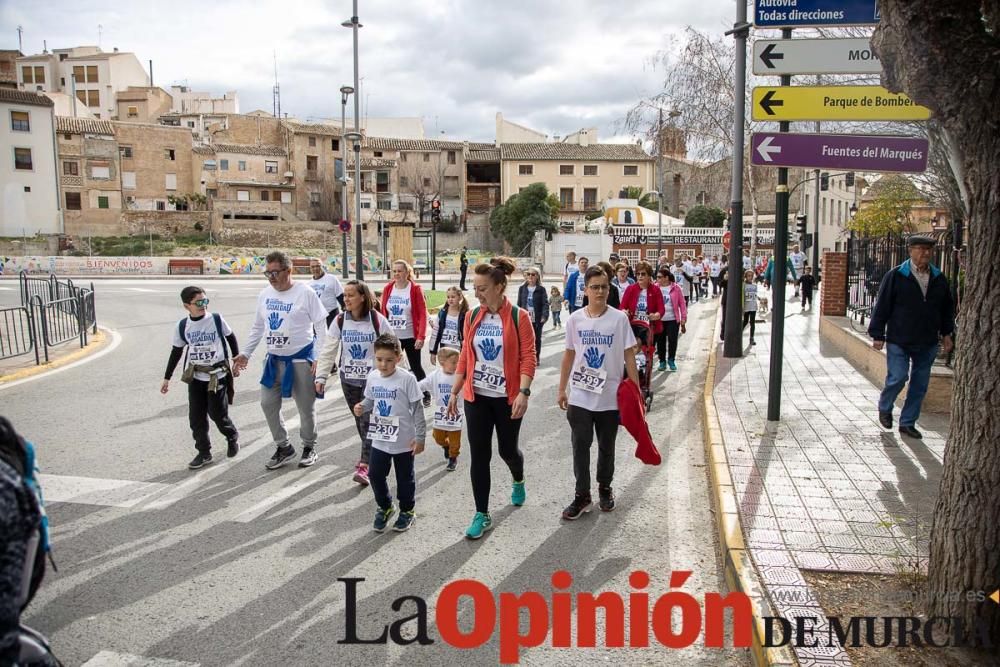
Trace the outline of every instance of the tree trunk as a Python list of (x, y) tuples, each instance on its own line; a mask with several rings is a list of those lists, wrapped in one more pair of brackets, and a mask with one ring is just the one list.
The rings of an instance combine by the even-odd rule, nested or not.
[(872, 42), (883, 63), (883, 84), (891, 90), (905, 92), (917, 102), (932, 109), (959, 154), (956, 177), (967, 199), (969, 233), (964, 295), (960, 306), (955, 390), (952, 399), (951, 431), (945, 451), (943, 474), (931, 531), (928, 614), (932, 616), (960, 617), (969, 629), (985, 623), (995, 643), (1000, 637), (1000, 606), (988, 599), (967, 601), (966, 592), (983, 591), (987, 596), (1000, 586), (1000, 335), (1000, 263), (997, 258), (1000, 245), (1000, 119), (995, 106), (1000, 94), (1000, 3), (995, 0), (880, 0), (882, 19)]

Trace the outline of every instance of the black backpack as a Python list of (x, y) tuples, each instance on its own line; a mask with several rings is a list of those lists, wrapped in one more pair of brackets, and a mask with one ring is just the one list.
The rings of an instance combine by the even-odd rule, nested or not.
[[(213, 320), (215, 324), (216, 329), (219, 340), (222, 344), (226, 361), (229, 359), (229, 350), (224, 337), (222, 327), (222, 321), (220, 313), (212, 313)], [(185, 334), (186, 332), (186, 326), (189, 319), (186, 317), (179, 321), (178, 329), (181, 339), (186, 342)]]

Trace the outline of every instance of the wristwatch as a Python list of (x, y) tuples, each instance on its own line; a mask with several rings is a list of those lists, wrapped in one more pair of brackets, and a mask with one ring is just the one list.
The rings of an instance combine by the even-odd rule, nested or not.
[(522, 388), (518, 391), (527, 397), (531, 397), (531, 392), (530, 388)]

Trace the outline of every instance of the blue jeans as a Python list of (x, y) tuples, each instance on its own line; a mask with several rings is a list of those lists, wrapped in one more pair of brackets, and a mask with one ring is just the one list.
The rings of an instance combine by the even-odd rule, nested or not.
[(922, 347), (904, 347), (886, 342), (887, 360), (887, 375), (884, 388), (881, 393), (878, 408), (880, 412), (891, 412), (896, 398), (909, 379), (907, 394), (899, 419), (900, 426), (914, 426), (919, 416), (922, 402), (928, 388), (931, 368), (938, 352), (938, 344)]
[(400, 511), (406, 512), (414, 510), (415, 500), (414, 454), (409, 451), (398, 454), (390, 454), (372, 446), (369, 458), (369, 482), (374, 494), (378, 506), (383, 509), (391, 508), (393, 499), (388, 486), (388, 475), (391, 468), (395, 468), (395, 473)]

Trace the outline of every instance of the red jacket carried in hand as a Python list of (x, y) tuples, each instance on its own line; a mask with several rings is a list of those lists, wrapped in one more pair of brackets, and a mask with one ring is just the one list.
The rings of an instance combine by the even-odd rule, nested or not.
[(641, 391), (637, 385), (630, 379), (626, 378), (620, 383), (617, 394), (618, 406), (621, 424), (637, 442), (635, 456), (647, 465), (660, 465), (661, 457), (653, 441), (648, 428)]

